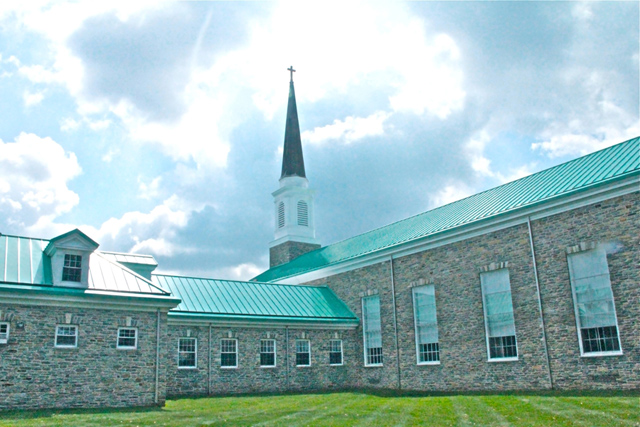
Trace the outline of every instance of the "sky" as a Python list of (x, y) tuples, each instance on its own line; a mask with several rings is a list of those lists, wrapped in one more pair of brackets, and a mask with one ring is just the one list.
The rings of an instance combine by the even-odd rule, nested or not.
[(192, 276), (247, 280), (268, 268), (268, 246), (274, 235), (274, 208), (271, 193), (277, 189), (280, 174), (290, 65), (297, 70), (294, 77), (307, 177), (315, 193), (316, 235), (322, 246), (336, 242), (640, 135), (639, 101), (639, 2), (237, 2), (128, 2), (0, 2), (0, 233), (49, 239), (77, 227), (99, 243), (101, 250), (153, 254), (160, 264), (158, 271)]

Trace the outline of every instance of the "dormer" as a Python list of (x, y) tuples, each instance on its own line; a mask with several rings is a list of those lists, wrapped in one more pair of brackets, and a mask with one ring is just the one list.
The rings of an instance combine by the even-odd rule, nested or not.
[(51, 239), (44, 252), (51, 259), (53, 286), (81, 288), (88, 288), (89, 264), (90, 255), (97, 249), (99, 245), (79, 230), (76, 229)]

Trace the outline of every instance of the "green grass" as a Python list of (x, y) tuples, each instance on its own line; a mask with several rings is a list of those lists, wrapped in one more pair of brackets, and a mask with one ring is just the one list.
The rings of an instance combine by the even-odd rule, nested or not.
[(640, 426), (640, 397), (636, 395), (584, 395), (548, 394), (417, 396), (400, 396), (360, 393), (335, 393), (331, 394), (312, 394), (227, 397), (169, 400), (164, 408), (17, 411), (0, 412), (0, 426), (22, 427), (31, 426), (99, 427), (114, 426), (365, 426), (498, 426)]

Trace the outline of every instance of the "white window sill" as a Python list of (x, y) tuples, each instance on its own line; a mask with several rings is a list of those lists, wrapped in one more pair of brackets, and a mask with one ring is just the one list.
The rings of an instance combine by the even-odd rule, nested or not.
[(518, 357), (511, 357), (509, 358), (500, 358), (488, 359), (488, 362), (492, 363), (509, 362), (517, 361), (519, 360)]
[(262, 366), (261, 364), (260, 368), (267, 369), (272, 369), (278, 367), (275, 365), (268, 365)]
[(239, 367), (237, 366), (220, 366), (220, 369), (236, 369)]
[(73, 346), (57, 345), (55, 345), (54, 348), (59, 349), (76, 349), (77, 347), (77, 345)]
[(581, 357), (589, 358), (596, 357), (618, 356), (620, 356), (624, 354), (621, 350), (619, 351), (601, 352), (597, 352), (585, 353), (581, 354)]
[(297, 368), (306, 368), (311, 367), (311, 365), (296, 365)]
[(344, 366), (344, 364), (342, 363), (340, 364), (330, 364), (330, 366)]
[(181, 370), (196, 370), (197, 368), (197, 366), (178, 366), (178, 369)]
[(137, 347), (117, 347), (117, 350), (137, 350)]
[(382, 367), (385, 365), (381, 364), (365, 364), (365, 367), (370, 368), (377, 368)]
[(434, 361), (430, 362), (418, 362), (417, 365), (420, 366), (440, 365), (440, 361)]

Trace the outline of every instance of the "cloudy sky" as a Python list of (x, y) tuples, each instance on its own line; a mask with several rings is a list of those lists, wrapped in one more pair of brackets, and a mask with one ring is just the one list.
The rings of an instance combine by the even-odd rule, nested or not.
[(162, 3), (154, 2), (32, 2), (0, 2), (0, 233), (49, 238), (78, 227), (98, 242), (103, 250), (152, 253), (163, 271), (210, 277), (249, 279), (266, 268), (274, 228), (272, 192), (278, 188), (290, 65), (296, 67), (295, 80), (307, 175), (316, 193), (316, 232), (321, 244), (329, 244), (639, 135), (639, 2), (430, 2)]

